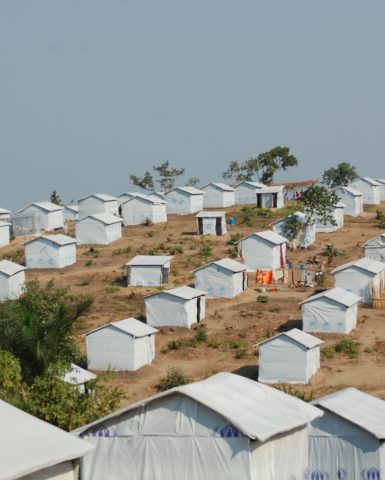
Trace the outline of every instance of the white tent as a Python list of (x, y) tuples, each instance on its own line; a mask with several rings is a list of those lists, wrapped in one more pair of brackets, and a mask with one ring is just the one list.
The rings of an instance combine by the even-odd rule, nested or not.
[(106, 214), (119, 215), (119, 207), (117, 198), (110, 195), (104, 194), (92, 194), (79, 200), (78, 201), (78, 210), (80, 219), (87, 217), (91, 215), (100, 214)]
[(311, 403), (324, 411), (324, 415), (320, 418), (313, 420), (309, 427), (309, 479), (335, 479), (348, 480), (352, 479), (369, 480), (382, 480), (385, 466), (385, 401), (362, 392), (354, 388), (347, 388), (320, 398)]
[(380, 185), (379, 189), (380, 191), (380, 202), (385, 201), (385, 179), (376, 179), (376, 180)]
[(8, 210), (0, 207), (0, 220), (5, 221), (9, 221), (11, 215), (11, 211)]
[(157, 330), (150, 326), (133, 318), (129, 318), (119, 321), (110, 323), (86, 333), (86, 339), (88, 367), (95, 370), (106, 370), (110, 369), (121, 371), (125, 370), (130, 371), (135, 371), (143, 366), (151, 363), (155, 357), (155, 334)]
[(217, 297), (232, 298), (244, 291), (248, 286), (247, 270), (247, 266), (228, 258), (214, 261), (200, 267), (193, 271), (195, 287), (204, 292), (205, 292), (208, 297)]
[(137, 194), (136, 196), (126, 200), (125, 202), (121, 204), (121, 215), (125, 226), (132, 225), (138, 225), (145, 224), (148, 219), (154, 224), (163, 222), (167, 222), (166, 202), (148, 196)]
[(337, 287), (336, 287), (311, 296), (300, 303), (302, 310), (303, 331), (308, 332), (332, 332), (348, 334), (357, 325), (357, 316), (358, 304), (361, 299), (359, 296)]
[(258, 270), (270, 270), (274, 271), (279, 269), (286, 264), (286, 249), (287, 239), (284, 237), (270, 230), (266, 231), (253, 233), (242, 239), (238, 243), (238, 248), (239, 256), (244, 259), (245, 263), (249, 270), (253, 271)]
[(288, 239), (288, 240), (292, 240), (295, 238), (288, 233), (290, 232), (286, 232), (286, 226), (288, 221), (294, 216), (296, 217), (299, 222), (301, 222), (303, 230), (299, 239), (299, 246), (302, 248), (307, 248), (315, 242), (316, 234), (316, 225), (314, 220), (307, 224), (305, 224), (306, 219), (303, 212), (296, 212), (293, 214), (275, 221), (270, 224), (272, 231)]
[(201, 188), (204, 193), (203, 208), (221, 208), (230, 207), (235, 205), (235, 192), (234, 188), (230, 186), (223, 183), (217, 183), (213, 182), (208, 184)]
[(48, 235), (35, 238), (25, 243), (25, 250), (26, 268), (62, 268), (76, 263), (76, 239), (62, 234), (56, 235)]
[(25, 267), (16, 263), (6, 260), (0, 260), (0, 301), (3, 301), (7, 299), (15, 299), (19, 297), (23, 292), (25, 287)]
[(345, 205), (344, 210), (344, 215), (355, 216), (353, 217), (360, 216), (363, 212), (363, 197), (362, 193), (352, 188), (340, 186), (335, 189), (333, 193), (337, 194), (343, 204)]
[(204, 192), (194, 187), (184, 186), (186, 187), (176, 187), (169, 191), (165, 193), (165, 199), (167, 203), (167, 214), (192, 214), (198, 212), (203, 209), (203, 204)]
[(381, 184), (375, 180), (368, 177), (360, 177), (349, 184), (349, 188), (350, 187), (362, 193), (363, 197), (363, 204), (380, 204), (380, 188)]
[(70, 205), (66, 205), (64, 208), (64, 220), (67, 221), (75, 221), (79, 219), (79, 214), (78, 205), (72, 204)]
[(205, 317), (205, 294), (197, 289), (185, 286), (168, 290), (164, 290), (145, 297), (146, 317), (147, 324), (154, 327), (171, 326), (191, 328), (192, 324), (202, 321)]
[(198, 234), (203, 235), (211, 235), (218, 236), (227, 234), (226, 221), (226, 212), (220, 211), (203, 211), (196, 214), (198, 230)]
[(34, 220), (34, 226), (37, 231), (47, 231), (61, 229), (64, 227), (64, 218), (63, 213), (64, 207), (50, 202), (39, 202), (37, 203), (33, 203), (19, 211), (18, 214), (31, 215)]
[(270, 383), (307, 384), (312, 376), (320, 369), (320, 346), (323, 341), (296, 328), (286, 332), (281, 333), (273, 337), (267, 339), (259, 344), (259, 381), (265, 383)]
[(63, 380), (68, 383), (72, 385), (77, 387), (82, 393), (86, 393), (87, 389), (86, 384), (92, 380), (96, 379), (97, 377), (96, 375), (72, 363), (69, 370), (65, 374)]
[(141, 255), (137, 255), (127, 263), (128, 269), (127, 284), (134, 286), (159, 286), (169, 282), (169, 275), (172, 256)]
[(353, 293), (361, 297), (363, 303), (368, 304), (372, 303), (374, 293), (375, 298), (379, 298), (383, 295), (383, 291), (385, 283), (385, 263), (380, 262), (369, 258), (363, 258), (347, 263), (335, 268), (332, 272), (335, 278), (335, 286)]
[(321, 415), (320, 410), (309, 404), (273, 388), (232, 373), (219, 373), (204, 380), (175, 388), (143, 400), (79, 429), (75, 433), (95, 445), (95, 450), (83, 460), (82, 480), (116, 480), (122, 478), (140, 480), (218, 480), (283, 480), (302, 479), (308, 466), (307, 423)]
[(107, 245), (122, 237), (121, 218), (109, 213), (105, 213), (103, 214), (97, 214), (82, 218), (76, 222), (76, 238), (78, 244), (94, 244)]
[(256, 191), (256, 204), (257, 208), (284, 208), (284, 186), (280, 185), (281, 186), (264, 186)]
[(343, 227), (344, 223), (344, 214), (345, 204), (339, 201), (335, 206), (335, 207), (332, 213), (333, 218), (335, 222), (335, 226), (330, 222), (323, 223), (318, 217), (316, 223), (316, 232), (325, 232), (325, 233), (337, 231), (339, 229)]
[(146, 194), (141, 194), (138, 192), (125, 192), (123, 193), (117, 197), (118, 205), (120, 206), (128, 200), (129, 200), (136, 197), (138, 195), (144, 195)]
[(235, 186), (235, 202), (237, 205), (242, 204), (251, 204), (255, 205), (257, 192), (261, 189), (267, 187), (263, 184), (258, 182), (244, 181)]
[(0, 479), (5, 480), (21, 479), (26, 480), (76, 480), (78, 473), (79, 459), (92, 450), (93, 446), (86, 442), (23, 411), (5, 402), (0, 399), (0, 417), (3, 433), (0, 438), (1, 461), (0, 466)]
[(373, 259), (385, 263), (385, 233), (382, 233), (377, 236), (367, 241), (364, 245), (365, 257)]
[(8, 222), (0, 220), (0, 247), (2, 247), (6, 246), (10, 244), (10, 230), (11, 224)]

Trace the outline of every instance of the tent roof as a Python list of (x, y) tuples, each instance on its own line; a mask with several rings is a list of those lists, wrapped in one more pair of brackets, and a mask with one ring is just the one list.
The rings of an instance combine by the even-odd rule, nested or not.
[(47, 240), (60, 246), (63, 246), (76, 243), (76, 239), (72, 237), (62, 234), (57, 234), (55, 235), (45, 235), (34, 238), (24, 243), (24, 245), (26, 245), (40, 240), (43, 239)]
[(174, 187), (169, 191), (165, 193), (167, 194), (175, 190), (180, 190), (191, 195), (203, 195), (204, 193), (203, 191), (191, 186), (185, 186), (181, 187)]
[(170, 262), (173, 257), (174, 256), (167, 256), (147, 255), (137, 255), (128, 262), (127, 261), (126, 265), (137, 266), (141, 266), (139, 265), (145, 266), (147, 265), (152, 266), (157, 265), (161, 266), (166, 264), (166, 263)]
[[(385, 179), (376, 179), (376, 181), (380, 183), (381, 184), (383, 184), (381, 186), (385, 185)], [(1, 212), (1, 208), (0, 210)]]
[(366, 242), (365, 242), (363, 246), (375, 246), (373, 247), (385, 246), (385, 232), (384, 232), (370, 239)]
[(243, 184), (246, 184), (253, 187), (260, 189), (265, 187), (267, 186), (263, 184), (258, 182), (247, 181), (243, 181), (238, 184), (237, 184), (235, 188), (237, 188)]
[(339, 202), (336, 203), (335, 208), (344, 208), (346, 207), (346, 203), (345, 205), (344, 203), (339, 201)]
[(200, 211), (196, 216), (196, 218), (208, 218), (225, 217), (226, 213), (225, 211)]
[(145, 298), (147, 298), (155, 296), (162, 294), (167, 294), (187, 300), (190, 300), (205, 295), (205, 293), (197, 289), (187, 286), (184, 286), (180, 287), (168, 290), (164, 290), (145, 296)]
[(278, 245), (279, 245), (283, 243), (287, 243), (288, 241), (286, 238), (270, 230), (265, 230), (267, 231), (259, 232), (255, 232), (245, 237), (237, 242), (235, 243), (237, 244), (245, 240), (250, 237), (255, 236), (259, 237), (273, 244)]
[(83, 218), (78, 221), (81, 222), (87, 219), (88, 218), (92, 218), (97, 220), (106, 225), (110, 225), (116, 223), (121, 223), (122, 219), (113, 214), (109, 213), (102, 213), (98, 214), (93, 214)]
[(380, 440), (385, 440), (385, 401), (354, 388), (347, 388), (320, 398), (312, 402), (312, 404), (328, 410), (333, 413), (371, 433), (375, 437)]
[(4, 227), (9, 226), (7, 227), (11, 226), (11, 223), (4, 221), (0, 220), (0, 227)]
[(61, 210), (65, 210), (63, 206), (59, 205), (47, 201), (45, 202), (35, 202), (25, 207), (18, 212), (22, 212), (28, 208), (32, 206), (35, 206), (47, 212), (52, 212)]
[(134, 318), (130, 318), (118, 321), (109, 323), (101, 326), (86, 333), (86, 336), (112, 325), (119, 330), (132, 336), (136, 338), (144, 337), (158, 332), (158, 330)]
[(105, 202), (116, 201), (117, 201), (117, 198), (107, 194), (99, 193), (95, 193), (97, 194), (91, 194), (78, 200), (78, 203), (83, 201), (89, 198), (93, 197), (101, 200)]
[(226, 184), (218, 182), (211, 182), (203, 187), (202, 186), (202, 190), (207, 187), (211, 185), (213, 185), (219, 189), (225, 191), (233, 192), (234, 190), (234, 188)]
[(12, 212), (8, 210), (0, 207), (0, 214), (9, 214)]
[(144, 201), (144, 202), (154, 204), (154, 205), (158, 204), (165, 204), (166, 202), (157, 197), (153, 196), (149, 196), (142, 194), (137, 194), (133, 195), (124, 202), (121, 204), (124, 205), (135, 200)]
[(65, 374), (63, 380), (68, 383), (74, 385), (81, 385), (89, 381), (97, 378), (97, 376), (89, 371), (78, 366), (74, 364), (71, 364), (70, 368)]
[(256, 193), (275, 193), (283, 191), (283, 189), (286, 187), (283, 185), (275, 185), (265, 186), (265, 185)]
[(74, 205), (67, 205), (66, 204), (65, 209), (71, 210), (73, 212), (78, 213), (79, 210), (78, 205), (72, 204)]
[(0, 449), (3, 453), (1, 457), (0, 468), (0, 479), (9, 480), (22, 477), (55, 465), (78, 458), (83, 456), (94, 448), (91, 444), (74, 436), (0, 400), (0, 415), (3, 432), (0, 439)]
[(342, 265), (337, 267), (331, 271), (332, 273), (336, 273), (340, 271), (344, 270), (352, 266), (354, 266), (361, 269), (372, 273), (377, 274), (385, 270), (385, 263), (372, 259), (364, 257)]
[(309, 422), (322, 415), (321, 411), (315, 407), (294, 397), (274, 388), (232, 373), (222, 372), (200, 381), (174, 388), (153, 396), (96, 421), (75, 431), (78, 434), (84, 433), (88, 430), (110, 419), (118, 418), (128, 412), (147, 405), (155, 400), (178, 393), (186, 396), (205, 406), (223, 417), (243, 434), (253, 440), (257, 439), (263, 442), (279, 434), (291, 431), (299, 427), (305, 426)]
[(369, 177), (360, 177), (357, 179), (352, 181), (350, 185), (354, 185), (357, 181), (361, 180), (373, 186), (381, 186), (381, 184), (377, 181)]
[(0, 272), (10, 277), (20, 272), (25, 270), (25, 267), (16, 263), (12, 262), (8, 260), (1, 260), (0, 263)]
[(287, 332), (283, 332), (273, 337), (267, 339), (263, 341), (258, 344), (259, 346), (269, 342), (281, 336), (286, 336), (307, 348), (307, 349), (311, 349), (320, 345), (325, 342), (316, 337), (296, 328), (295, 328)]
[(317, 299), (326, 298), (330, 299), (347, 307), (354, 305), (360, 301), (361, 297), (358, 296), (339, 287), (336, 287), (311, 296), (306, 299), (300, 303), (300, 305), (311, 302)]
[(347, 193), (353, 196), (362, 196), (362, 193), (355, 189), (348, 186), (338, 186), (340, 187), (336, 187), (335, 190), (340, 190), (344, 193)]
[(233, 260), (229, 258), (224, 258), (226, 259), (217, 260), (206, 264), (194, 270), (193, 269), (193, 273), (205, 268), (209, 266), (210, 265), (217, 265), (221, 267), (234, 273), (235, 273), (247, 270), (247, 267), (239, 262)]
[(299, 221), (303, 221), (305, 220), (305, 216), (304, 212), (298, 211), (285, 217), (280, 218), (270, 223), (270, 225), (275, 225), (286, 221), (292, 217), (295, 216), (297, 217)]

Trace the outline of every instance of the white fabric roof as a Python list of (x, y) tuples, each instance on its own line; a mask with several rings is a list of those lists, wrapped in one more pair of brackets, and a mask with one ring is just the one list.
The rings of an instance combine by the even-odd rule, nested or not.
[(364, 243), (364, 246), (371, 246), (376, 247), (385, 246), (385, 233), (382, 233)]
[(347, 186), (338, 186), (340, 187), (336, 187), (335, 191), (336, 190), (340, 189), (345, 192), (343, 193), (348, 193), (352, 195), (353, 196), (362, 196), (362, 193), (355, 189)]
[(317, 299), (322, 298), (328, 298), (347, 307), (349, 307), (357, 303), (362, 299), (358, 296), (339, 287), (336, 287), (311, 296), (305, 300), (299, 303), (300, 305), (311, 302)]
[[(385, 179), (376, 179), (376, 181), (384, 185), (385, 185)], [(0, 208), (0, 212), (1, 214), (1, 210)]]
[(93, 380), (98, 376), (74, 364), (71, 364), (70, 370), (65, 373), (63, 380), (68, 383), (74, 385), (81, 385), (91, 380)]
[(91, 331), (86, 333), (85, 335), (91, 334), (108, 326), (111, 325), (125, 333), (126, 333), (136, 338), (147, 336), (158, 332), (158, 330), (134, 318), (126, 319), (106, 324)]
[(180, 190), (185, 192), (191, 195), (203, 195), (204, 193), (204, 192), (194, 187), (190, 186), (185, 186), (181, 187), (175, 187), (168, 192), (166, 193), (168, 193), (175, 190)]
[(101, 193), (96, 193), (98, 194), (92, 194), (85, 197), (77, 201), (79, 202), (83, 201), (91, 197), (94, 197), (99, 199), (105, 202), (113, 201), (117, 201), (117, 198), (110, 195)]
[(320, 398), (312, 402), (312, 404), (324, 408), (360, 427), (370, 433), (378, 439), (385, 440), (385, 401), (365, 393), (355, 388), (347, 388)]
[(45, 235), (37, 237), (26, 242), (25, 243), (24, 245), (34, 242), (38, 241), (42, 238), (43, 238), (49, 241), (58, 245), (63, 246), (71, 244), (76, 243), (76, 239), (72, 237), (62, 234), (58, 234), (54, 235)]
[(79, 429), (75, 433), (81, 433), (109, 419), (116, 418), (127, 412), (146, 405), (159, 398), (166, 397), (175, 393), (183, 394), (195, 400), (223, 417), (243, 434), (253, 440), (257, 439), (263, 442), (276, 435), (287, 432), (302, 426), (322, 415), (321, 411), (313, 406), (279, 390), (235, 374), (222, 372), (200, 381), (171, 389), (137, 403)]
[(255, 232), (245, 237), (237, 242), (235, 243), (239, 243), (250, 237), (255, 236), (262, 238), (276, 245), (279, 245), (283, 243), (287, 243), (288, 241), (286, 238), (270, 230), (265, 230), (267, 231), (259, 232)]
[(234, 191), (234, 188), (226, 184), (218, 182), (212, 182), (202, 187), (202, 189), (207, 187), (208, 186), (213, 185), (220, 189), (224, 191)]
[(353, 266), (367, 271), (376, 274), (384, 270), (385, 268), (385, 263), (380, 262), (376, 260), (364, 257), (342, 265), (337, 267), (331, 271), (335, 273), (350, 267)]
[(271, 222), (270, 226), (271, 225), (275, 225), (280, 223), (285, 222), (290, 218), (294, 216), (296, 216), (298, 220), (303, 222), (305, 220), (305, 216), (304, 212), (298, 211), (285, 217), (283, 217), (275, 221)]
[(149, 196), (142, 194), (135, 194), (130, 197), (132, 198), (128, 198), (127, 201), (123, 202), (123, 204), (127, 204), (127, 203), (132, 201), (136, 199), (144, 201), (148, 203), (157, 204), (165, 204), (166, 202), (155, 196)]
[[(381, 186), (381, 184), (377, 181), (369, 177), (361, 177), (357, 180), (362, 180), (373, 186)], [(352, 184), (354, 184), (356, 180), (352, 182)]]
[(229, 258), (224, 258), (226, 259), (217, 260), (206, 264), (194, 270), (193, 269), (193, 273), (207, 267), (208, 266), (213, 264), (235, 273), (247, 270), (247, 266), (231, 259)]
[(0, 416), (3, 433), (0, 437), (1, 460), (0, 465), (0, 479), (5, 480), (16, 479), (51, 466), (82, 457), (94, 448), (92, 445), (37, 418), (0, 400)]
[(187, 300), (190, 300), (197, 297), (205, 295), (205, 293), (197, 289), (187, 286), (184, 286), (180, 287), (168, 290), (163, 290), (146, 296), (145, 298), (147, 298), (161, 294), (167, 294)]
[(221, 217), (225, 217), (226, 213), (225, 211), (200, 211), (196, 216), (196, 218), (206, 218)]
[(110, 213), (99, 213), (101, 214), (96, 214), (88, 215), (88, 216), (84, 218), (79, 220), (79, 222), (83, 221), (87, 218), (93, 218), (107, 225), (110, 225), (116, 223), (121, 223), (122, 219)]
[(8, 210), (0, 207), (0, 214), (9, 214), (12, 212)]
[(4, 221), (0, 220), (0, 227), (11, 226), (11, 223)]
[(16, 263), (12, 262), (8, 260), (1, 260), (0, 263), (0, 272), (1, 272), (8, 276), (12, 276), (20, 272), (21, 271), (25, 270), (25, 267)]
[(267, 186), (264, 185), (258, 192), (259, 193), (276, 193), (281, 191), (285, 188), (283, 185)]
[(66, 209), (70, 210), (74, 212), (78, 213), (79, 210), (78, 205), (74, 205), (75, 204), (71, 205), (66, 205), (65, 208)]
[(64, 207), (60, 205), (58, 205), (47, 201), (45, 202), (36, 202), (31, 204), (19, 211), (21, 212), (25, 210), (25, 209), (31, 206), (35, 206), (39, 208), (48, 212), (51, 212), (60, 210), (64, 210)]
[(296, 328), (295, 328), (287, 332), (283, 332), (273, 337), (267, 339), (259, 343), (258, 345), (262, 345), (271, 341), (281, 336), (285, 336), (290, 338), (293, 340), (309, 349), (311, 349), (320, 345), (325, 342), (316, 337)]
[(172, 256), (167, 256), (147, 255), (137, 255), (128, 262), (127, 261), (126, 265), (149, 265), (153, 266), (154, 265), (158, 265), (160, 266), (165, 264), (169, 262), (174, 257)]
[(258, 188), (258, 189), (266, 187), (267, 186), (263, 184), (258, 182), (246, 181), (242, 181), (234, 188), (236, 188), (243, 184), (247, 184), (254, 187)]

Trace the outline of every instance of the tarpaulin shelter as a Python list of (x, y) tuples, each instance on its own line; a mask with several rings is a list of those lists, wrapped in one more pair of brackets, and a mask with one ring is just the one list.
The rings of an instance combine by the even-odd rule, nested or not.
[(376, 180), (380, 185), (379, 190), (380, 188), (380, 202), (385, 201), (385, 179), (376, 179)]
[(198, 268), (193, 271), (195, 287), (199, 290), (205, 292), (208, 297), (227, 298), (232, 298), (244, 291), (248, 287), (247, 267), (240, 263), (229, 258), (213, 261)]
[(122, 234), (121, 218), (109, 213), (103, 213), (101, 214), (95, 214), (82, 218), (76, 222), (76, 238), (78, 244), (94, 244), (107, 245), (120, 238), (121, 238)]
[(368, 177), (360, 177), (355, 180), (349, 184), (349, 188), (350, 187), (362, 193), (363, 199), (363, 204), (380, 204), (380, 191), (381, 183)]
[(174, 289), (166, 290), (149, 295), (144, 298), (146, 310), (146, 320), (147, 324), (153, 327), (170, 326), (190, 328), (194, 324), (205, 319), (205, 293), (189, 286), (183, 286)]
[(9, 221), (11, 216), (11, 211), (8, 210), (0, 207), (0, 220), (3, 221)]
[(26, 207), (20, 210), (17, 215), (23, 214), (24, 215), (29, 215), (33, 216), (34, 222), (34, 226), (37, 231), (47, 231), (61, 229), (64, 227), (64, 217), (63, 215), (64, 207), (47, 201), (48, 202), (41, 202), (33, 203)]
[(145, 224), (148, 220), (153, 224), (164, 222), (167, 222), (166, 202), (153, 197), (137, 194), (136, 196), (126, 200), (125, 202), (121, 204), (121, 215), (125, 226), (132, 225), (138, 225)]
[(345, 205), (344, 210), (344, 215), (355, 216), (353, 217), (360, 216), (363, 212), (363, 196), (361, 192), (353, 188), (340, 186), (334, 189), (334, 193), (340, 198), (341, 202)]
[(269, 338), (258, 344), (259, 348), (259, 374), (258, 381), (272, 384), (276, 383), (303, 384), (309, 383), (310, 378), (320, 369), (320, 345), (325, 342), (313, 336), (296, 328), (287, 332), (283, 332), (273, 337)]
[(68, 205), (64, 206), (64, 220), (67, 221), (75, 221), (79, 219), (79, 214), (78, 205), (72, 204), (70, 205)]
[(270, 230), (253, 233), (242, 239), (237, 242), (238, 248), (239, 256), (244, 259), (245, 264), (249, 270), (253, 271), (258, 270), (270, 270), (274, 271), (283, 267), (286, 263), (286, 245), (288, 241), (286, 238)]
[(246, 181), (241, 181), (235, 188), (235, 201), (236, 205), (243, 204), (251, 204), (256, 205), (257, 196), (257, 192), (266, 187), (264, 184), (258, 182)]
[(76, 430), (75, 433), (95, 445), (95, 450), (82, 461), (82, 480), (89, 480), (147, 480), (151, 479), (162, 480), (283, 480), (302, 479), (308, 468), (308, 453), (307, 424), (321, 414), (320, 409), (278, 390), (232, 373), (219, 373), (204, 380), (171, 389), (143, 400)]
[(69, 369), (64, 375), (63, 379), (65, 382), (77, 387), (82, 393), (86, 393), (86, 384), (92, 380), (94, 380), (98, 377), (96, 375), (89, 371), (80, 367), (79, 365), (71, 364)]
[(333, 226), (332, 222), (328, 221), (324, 223), (318, 216), (316, 219), (316, 232), (323, 232), (327, 233), (336, 231), (343, 227), (344, 223), (344, 210), (346, 205), (341, 202), (337, 202), (332, 213), (332, 216), (335, 224)]
[(4, 221), (0, 220), (0, 247), (2, 247), (6, 246), (10, 244), (10, 233), (11, 223)]
[(385, 262), (385, 233), (382, 233), (377, 236), (367, 241), (364, 245), (365, 258), (370, 258), (381, 262)]
[(220, 211), (200, 211), (196, 216), (197, 220), (198, 234), (203, 235), (210, 235), (219, 236), (227, 234), (226, 221), (226, 212)]
[(286, 230), (286, 226), (290, 219), (294, 217), (302, 224), (302, 232), (299, 238), (299, 246), (303, 248), (307, 248), (315, 242), (316, 234), (316, 225), (314, 219), (306, 224), (306, 215), (302, 212), (296, 212), (286, 217), (282, 218), (272, 222), (270, 226), (272, 231), (288, 239), (291, 240), (295, 237), (289, 238), (290, 234)]
[(176, 187), (169, 191), (165, 193), (166, 206), (168, 214), (178, 214), (183, 215), (192, 214), (201, 211), (203, 208), (203, 204), (204, 192), (194, 187), (188, 186), (182, 187)]
[(256, 194), (256, 208), (284, 208), (284, 185), (278, 185), (276, 186), (264, 186), (261, 188), (257, 189)]
[(128, 268), (127, 283), (128, 285), (139, 286), (159, 286), (169, 282), (169, 275), (172, 256), (142, 255), (137, 255), (126, 264)]
[(76, 239), (62, 234), (58, 234), (56, 235), (48, 235), (35, 238), (25, 243), (25, 250), (26, 268), (62, 268), (76, 263)]
[(336, 287), (311, 296), (300, 303), (302, 310), (303, 331), (308, 332), (331, 332), (348, 334), (357, 325), (357, 317), (358, 305), (361, 300), (360, 297), (339, 287)]
[(12, 262), (8, 260), (0, 260), (0, 301), (8, 299), (15, 299), (19, 297), (23, 292), (25, 287), (25, 267), (16, 263)]
[(92, 194), (79, 200), (78, 201), (78, 206), (79, 218), (82, 219), (91, 215), (104, 214), (119, 215), (119, 207), (117, 198), (110, 195), (101, 193), (96, 194)]
[(204, 192), (203, 207), (206, 208), (221, 208), (230, 207), (235, 205), (235, 192), (234, 188), (230, 186), (223, 183), (217, 182), (212, 182), (199, 189)]

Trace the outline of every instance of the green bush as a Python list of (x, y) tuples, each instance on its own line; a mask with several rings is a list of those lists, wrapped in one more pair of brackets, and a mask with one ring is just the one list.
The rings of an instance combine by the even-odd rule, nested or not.
[(196, 338), (178, 338), (180, 339), (176, 339), (170, 340), (167, 344), (167, 349), (170, 351), (174, 350), (178, 350), (188, 348), (193, 348), (197, 347), (197, 342)]
[(248, 350), (244, 348), (240, 348), (242, 349), (237, 349), (234, 355), (235, 358), (238, 359), (243, 359), (247, 357), (248, 355)]
[(259, 303), (267, 303), (269, 299), (268, 295), (266, 294), (260, 294), (259, 296), (258, 294), (257, 301)]
[(358, 356), (359, 352), (359, 343), (354, 341), (350, 339), (345, 339), (343, 340), (342, 340), (338, 343), (334, 345), (335, 351), (339, 353), (343, 353), (347, 355), (351, 358), (355, 358)]
[(201, 343), (206, 342), (207, 340), (207, 335), (206, 328), (201, 326), (196, 329), (195, 335), (194, 339), (195, 337), (196, 342)]
[(335, 357), (336, 351), (333, 345), (328, 347), (325, 347), (321, 349), (321, 355), (323, 358), (327, 358), (330, 359)]
[(295, 397), (301, 400), (306, 402), (310, 402), (314, 400), (314, 397), (313, 392), (307, 392), (291, 387), (277, 385), (276, 388), (281, 391), (285, 393)]
[(234, 245), (241, 239), (241, 235), (238, 233), (234, 233), (236, 234), (232, 234), (227, 242), (228, 245)]
[(180, 386), (185, 385), (191, 382), (191, 380), (180, 368), (177, 367), (169, 369), (166, 377), (162, 378), (156, 386), (157, 391), (163, 391)]

